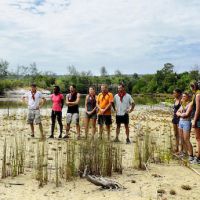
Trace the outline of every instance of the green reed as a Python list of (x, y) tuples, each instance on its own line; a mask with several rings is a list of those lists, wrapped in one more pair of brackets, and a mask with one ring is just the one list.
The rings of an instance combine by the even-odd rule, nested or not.
[(14, 138), (10, 138), (10, 140), (5, 139), (4, 142), (3, 150), (2, 167), (2, 178), (5, 178), (9, 176), (15, 177), (19, 175), (24, 173), (25, 165), (25, 150), (26, 146), (25, 142), (24, 137), (20, 136), (20, 137), (15, 136)]

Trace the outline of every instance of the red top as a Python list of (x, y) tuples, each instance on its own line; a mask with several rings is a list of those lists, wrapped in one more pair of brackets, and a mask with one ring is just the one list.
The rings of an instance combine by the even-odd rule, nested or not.
[(51, 94), (51, 96), (50, 97), (53, 103), (52, 110), (55, 111), (62, 111), (62, 101), (64, 98), (62, 94), (60, 93), (56, 95), (55, 94)]

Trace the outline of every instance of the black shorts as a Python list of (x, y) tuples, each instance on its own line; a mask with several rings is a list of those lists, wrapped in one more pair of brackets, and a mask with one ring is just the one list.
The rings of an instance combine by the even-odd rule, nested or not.
[(98, 123), (99, 125), (103, 125), (104, 124), (108, 126), (112, 124), (112, 120), (111, 115), (98, 115)]
[(94, 113), (90, 115), (87, 113), (85, 113), (85, 118), (90, 119), (95, 119), (96, 121), (97, 117), (97, 115), (98, 114)]
[(117, 115), (116, 116), (116, 124), (129, 124), (129, 116), (126, 112), (126, 114), (121, 116)]

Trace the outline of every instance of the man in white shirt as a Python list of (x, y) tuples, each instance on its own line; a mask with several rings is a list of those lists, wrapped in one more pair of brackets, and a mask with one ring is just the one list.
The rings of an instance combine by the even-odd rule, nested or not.
[(124, 84), (120, 84), (118, 87), (118, 95), (117, 93), (114, 97), (114, 108), (116, 111), (116, 122), (117, 126), (116, 131), (116, 137), (114, 141), (117, 142), (119, 142), (119, 136), (121, 124), (124, 124), (125, 126), (126, 134), (127, 138), (126, 139), (126, 143), (128, 144), (130, 143), (129, 134), (129, 113), (131, 113), (134, 109), (135, 105), (134, 101), (131, 96), (130, 94), (126, 93)]
[(22, 98), (22, 100), (28, 104), (28, 108), (27, 123), (30, 124), (31, 130), (31, 136), (33, 137), (35, 136), (34, 129), (34, 122), (39, 125), (40, 133), (42, 138), (44, 138), (43, 128), (42, 126), (40, 114), (40, 108), (46, 101), (46, 100), (43, 96), (41, 92), (37, 91), (36, 85), (35, 84), (31, 84), (31, 90), (25, 94)]

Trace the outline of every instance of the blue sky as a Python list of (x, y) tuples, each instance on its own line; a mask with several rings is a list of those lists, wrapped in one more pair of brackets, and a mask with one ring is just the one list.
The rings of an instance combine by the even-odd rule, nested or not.
[(74, 65), (79, 71), (86, 70), (90, 70), (95, 74), (99, 73), (101, 66), (106, 66), (109, 73), (114, 73), (115, 70), (119, 70), (123, 73), (129, 74), (136, 73), (153, 73), (162, 67), (164, 63), (169, 62), (174, 63), (176, 71), (188, 71), (200, 64), (200, 0), (101, 0), (0, 0), (0, 59), (6, 59), (10, 64), (10, 68), (14, 69), (19, 65), (28, 65), (35, 61), (39, 69), (52, 71), (58, 74), (63, 74), (67, 73), (67, 66)]

